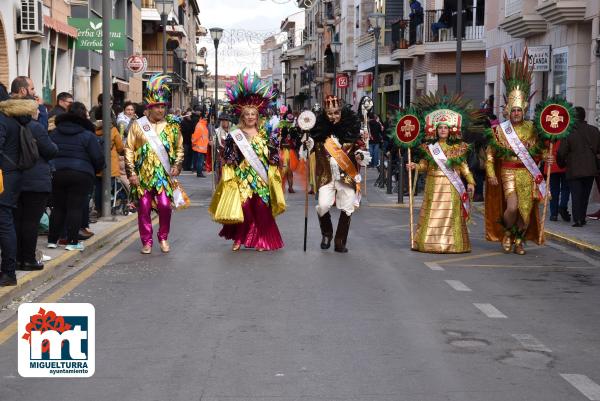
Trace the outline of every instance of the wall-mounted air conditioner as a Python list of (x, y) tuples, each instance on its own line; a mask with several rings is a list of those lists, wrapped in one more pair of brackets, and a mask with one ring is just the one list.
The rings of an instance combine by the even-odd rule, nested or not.
[(43, 14), (42, 10), (43, 4), (42, 0), (21, 0), (20, 30), (20, 33), (27, 34), (43, 34)]

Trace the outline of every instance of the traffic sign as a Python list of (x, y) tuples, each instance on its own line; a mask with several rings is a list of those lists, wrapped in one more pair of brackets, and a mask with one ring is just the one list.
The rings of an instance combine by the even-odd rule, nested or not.
[(348, 75), (346, 74), (338, 74), (336, 78), (337, 87), (340, 88), (347, 88), (349, 85), (348, 79)]
[(148, 64), (147, 59), (144, 57), (140, 55), (131, 55), (127, 60), (127, 61), (126, 65), (129, 70), (135, 74), (140, 74), (145, 72), (147, 68)]

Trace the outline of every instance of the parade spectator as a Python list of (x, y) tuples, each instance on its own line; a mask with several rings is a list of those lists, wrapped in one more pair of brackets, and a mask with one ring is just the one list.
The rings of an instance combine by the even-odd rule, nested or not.
[[(91, 122), (94, 123), (96, 119), (95, 117), (96, 113), (97, 108), (98, 109), (102, 110), (103, 93), (100, 93), (97, 98), (97, 105), (92, 107), (92, 108), (89, 112)], [(111, 94), (110, 99), (110, 108), (111, 118), (113, 126), (117, 126), (116, 115), (112, 107), (113, 105), (113, 98)]]
[(124, 108), (122, 112), (118, 114), (117, 119), (117, 127), (120, 134), (123, 138), (127, 137), (130, 126), (137, 118), (135, 110), (136, 110), (136, 104), (130, 101), (125, 101)]
[(13, 80), (11, 84), (11, 92), (10, 97), (18, 99), (28, 99), (32, 98), (36, 100), (38, 104), (38, 108), (39, 112), (38, 121), (45, 129), (48, 129), (48, 113), (46, 107), (42, 103), (42, 99), (38, 97), (35, 91), (34, 83), (29, 77), (23, 76), (19, 76)]
[(437, 22), (431, 24), (431, 28), (433, 35), (433, 41), (439, 41), (439, 30), (442, 29), (449, 28), (452, 22), (452, 11), (448, 8), (444, 8)]
[(15, 98), (10, 98), (3, 84), (0, 88), (0, 170), (2, 171), (3, 191), (0, 195), (0, 249), (1, 253), (0, 276), (0, 287), (7, 286), (13, 286), (17, 284), (16, 274), (17, 240), (13, 214), (16, 207), (21, 186), (22, 173), (18, 166), (20, 154), (20, 135), (21, 125), (28, 124), (38, 108), (37, 101)]
[(595, 178), (599, 173), (600, 155), (600, 133), (598, 129), (588, 124), (585, 120), (585, 110), (581, 107), (576, 107), (575, 111), (577, 122), (572, 132), (566, 139), (562, 140), (557, 153), (557, 160), (560, 167), (566, 167), (566, 177), (571, 191), (572, 203), (573, 227), (582, 227), (585, 223), (586, 213), (592, 186)]
[(409, 21), (410, 19), (409, 32), (409, 43), (412, 44), (418, 43), (416, 44), (422, 43), (422, 39), (420, 34), (421, 30), (418, 28), (423, 24), (424, 18), (424, 13), (423, 8), (420, 2), (416, 0), (410, 0), (409, 7), (410, 5)]
[[(119, 156), (124, 156), (124, 146), (121, 135), (116, 127), (111, 127), (111, 166), (111, 189), (115, 184), (116, 178), (120, 176)], [(102, 211), (103, 177), (103, 172), (96, 173), (94, 191), (94, 205), (98, 217), (102, 217)], [(103, 139), (103, 124), (101, 110), (96, 110), (95, 134), (98, 139)]]
[(46, 208), (52, 188), (52, 176), (50, 166), (48, 162), (56, 156), (58, 148), (50, 138), (47, 130), (36, 120), (37, 114), (27, 125), (37, 145), (39, 157), (34, 166), (22, 172), (21, 183), (21, 190), (18, 200), (17, 207), (14, 214), (17, 243), (17, 269), (24, 270), (40, 270), (44, 267), (43, 263), (36, 258), (36, 252), (39, 222)]
[[(568, 210), (568, 205), (570, 194), (569, 184), (566, 177), (565, 168), (560, 167), (556, 162), (551, 165), (550, 186), (551, 197), (550, 200), (550, 221), (557, 221), (559, 213), (564, 221), (568, 222), (571, 220), (571, 216)], [(558, 141), (553, 147), (553, 156), (557, 159), (557, 154), (561, 141)]]
[(83, 246), (78, 240), (78, 233), (81, 226), (82, 214), (82, 206), (92, 184), (95, 174), (104, 168), (104, 159), (100, 145), (94, 133), (95, 129), (94, 125), (89, 121), (86, 107), (81, 103), (75, 102), (68, 113), (56, 117), (56, 128), (53, 134), (53, 141), (58, 145), (58, 153), (53, 162), (55, 169), (52, 186), (53, 209), (51, 214), (48, 241), (48, 248), (56, 248), (60, 233), (65, 225), (67, 229), (67, 250), (83, 250)]
[(183, 141), (184, 153), (183, 171), (192, 171), (192, 161), (193, 157), (192, 142), (192, 135), (198, 122), (200, 118), (201, 108), (200, 106), (195, 106), (194, 111), (188, 115), (188, 112), (184, 117), (181, 122), (181, 133)]
[(382, 144), (384, 134), (385, 130), (384, 126), (380, 120), (379, 116), (371, 112), (369, 115), (369, 122), (368, 120), (370, 134), (369, 143), (369, 151), (372, 157), (369, 167), (377, 167), (379, 164), (379, 151)]
[(193, 134), (191, 139), (192, 147), (194, 154), (194, 158), (193, 163), (196, 167), (197, 177), (206, 177), (203, 173), (206, 154), (208, 150), (209, 135), (208, 122), (205, 118), (201, 118), (198, 122), (196, 126)]
[(49, 118), (57, 116), (66, 112), (68, 112), (74, 100), (73, 96), (67, 92), (62, 92), (57, 95), (57, 104), (53, 107), (49, 113)]

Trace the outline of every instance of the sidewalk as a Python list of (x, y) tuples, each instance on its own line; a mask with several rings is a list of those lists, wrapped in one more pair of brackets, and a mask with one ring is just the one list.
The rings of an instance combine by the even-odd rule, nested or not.
[[(545, 225), (545, 234), (547, 239), (551, 239), (555, 241), (564, 243), (582, 250), (591, 252), (600, 255), (600, 220), (593, 220), (588, 218), (585, 226), (580, 228), (572, 227), (573, 222), (565, 222), (560, 219), (555, 222), (549, 221), (549, 210)], [(408, 196), (404, 196), (404, 203), (400, 204), (397, 203), (398, 197), (398, 193), (386, 194), (386, 188), (377, 188), (373, 186), (376, 176), (376, 172), (373, 168), (368, 170), (367, 193), (365, 205), (369, 207), (377, 207), (408, 208)], [(588, 209), (588, 213), (593, 213), (600, 209), (600, 201), (596, 196), (592, 195)], [(417, 218), (422, 199), (422, 193), (414, 198), (415, 219)], [(473, 203), (474, 211), (484, 214), (484, 202)], [(542, 206), (540, 209), (540, 217), (542, 213)]]
[(84, 242), (85, 249), (81, 252), (77, 251), (66, 251), (63, 246), (53, 249), (46, 248), (47, 240), (47, 235), (42, 235), (38, 237), (38, 242), (37, 249), (53, 259), (44, 263), (44, 269), (37, 271), (21, 271), (17, 270), (17, 286), (0, 288), (0, 308), (4, 307), (19, 295), (34, 288), (39, 285), (53, 278), (55, 271), (59, 268), (71, 265), (77, 260), (90, 255), (102, 247), (116, 236), (128, 229), (134, 227), (137, 222), (137, 213), (126, 216), (119, 215), (113, 216), (115, 220), (101, 221), (91, 225), (90, 229), (96, 234)]

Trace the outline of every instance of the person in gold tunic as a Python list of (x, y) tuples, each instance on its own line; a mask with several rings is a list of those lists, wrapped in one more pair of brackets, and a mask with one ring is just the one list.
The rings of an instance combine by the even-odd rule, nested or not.
[[(462, 253), (472, 251), (467, 228), (468, 210), (468, 200), (474, 192), (475, 182), (466, 162), (466, 156), (470, 147), (461, 140), (461, 132), (471, 120), (466, 110), (456, 111), (449, 108), (461, 109), (451, 102), (438, 104), (438, 108), (425, 116), (425, 143), (421, 145), (422, 157), (418, 164), (414, 163), (407, 164), (407, 169), (426, 173), (425, 189), (416, 232), (413, 250), (431, 253)], [(446, 172), (441, 169), (433, 153), (441, 154), (441, 160), (449, 168)], [(421, 100), (421, 103), (431, 103), (439, 95), (433, 94)], [(466, 192), (461, 180), (461, 176), (467, 183)], [(438, 101), (449, 101), (446, 96)], [(461, 104), (460, 98), (454, 97)]]
[[(504, 111), (507, 115), (518, 138), (528, 153), (518, 155), (513, 150), (502, 127), (498, 125), (487, 131), (489, 142), (486, 165), (487, 183), (485, 197), (485, 209), (486, 239), (490, 241), (500, 241), (505, 252), (512, 252), (521, 255), (525, 255), (524, 240), (531, 240), (538, 242), (540, 227), (539, 209), (540, 193), (538, 186), (541, 182), (540, 177), (534, 177), (525, 164), (529, 160), (535, 164), (541, 160), (545, 152), (544, 145), (532, 122), (523, 120), (528, 106), (531, 73), (527, 64), (527, 52), (521, 60), (509, 61), (505, 55), (505, 62), (504, 80), (507, 92), (507, 104)], [(547, 155), (546, 162), (553, 162), (553, 156)]]
[[(143, 246), (141, 250), (141, 254), (150, 254), (152, 249), (152, 221), (150, 216), (153, 205), (157, 209), (159, 217), (158, 237), (161, 250), (164, 254), (170, 251), (168, 240), (172, 209), (174, 184), (172, 179), (180, 174), (184, 156), (183, 141), (178, 121), (170, 115), (166, 115), (167, 96), (169, 89), (166, 83), (168, 76), (154, 75), (148, 82), (148, 93), (146, 99), (148, 116), (137, 120), (131, 125), (125, 147), (125, 166), (128, 179), (131, 185), (132, 198), (138, 201), (138, 223), (140, 236)], [(152, 136), (155, 140), (151, 141)]]

